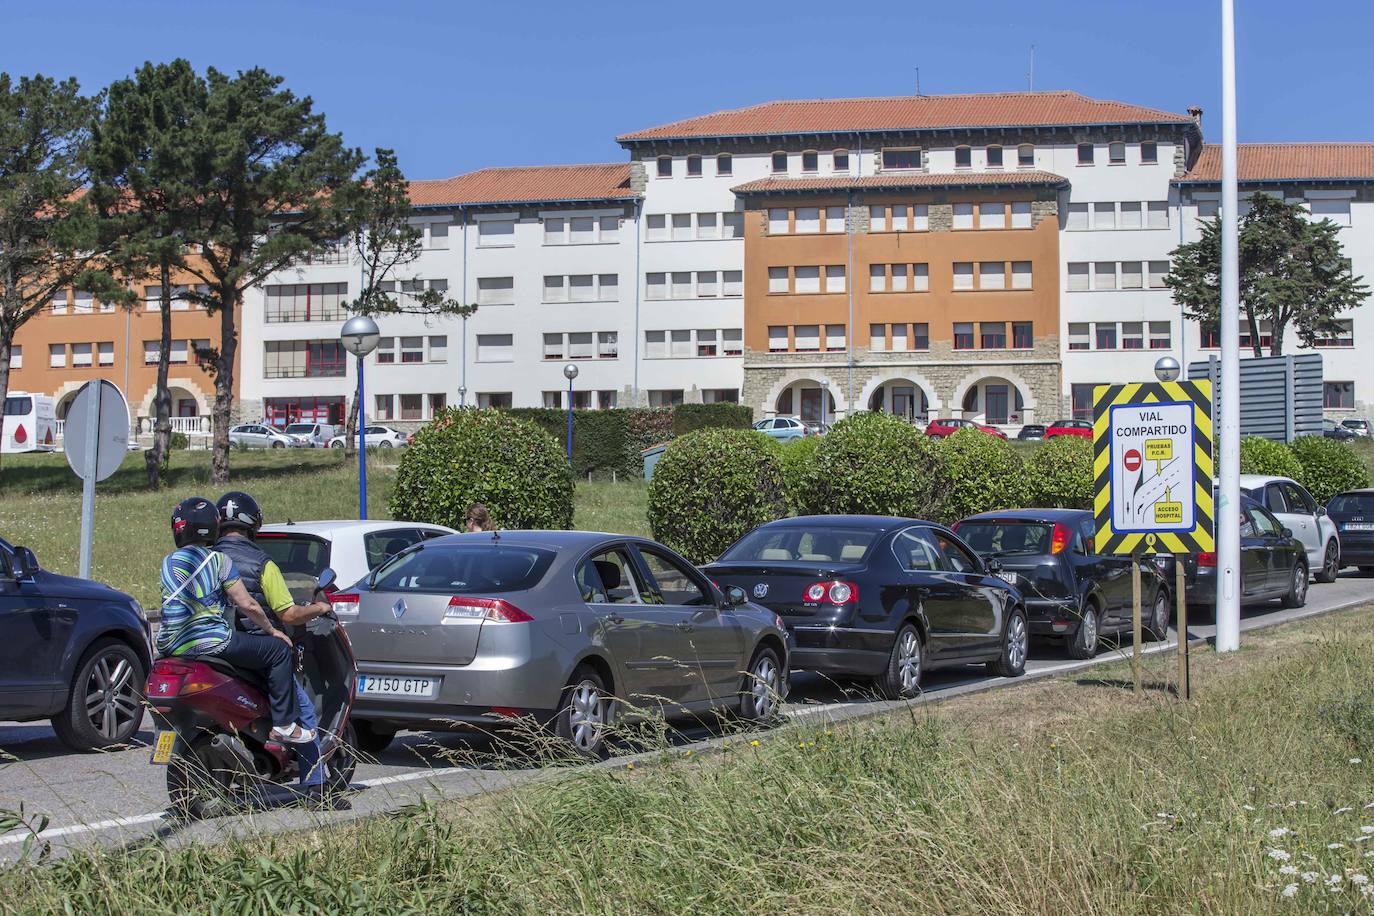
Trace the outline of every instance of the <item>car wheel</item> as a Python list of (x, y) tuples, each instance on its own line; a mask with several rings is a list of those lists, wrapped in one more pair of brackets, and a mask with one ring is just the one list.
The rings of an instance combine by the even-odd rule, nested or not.
[(286, 448), (284, 444), (278, 441), (274, 441), (271, 445), (271, 448), (276, 449)]
[(1288, 593), (1282, 597), (1282, 606), (1286, 608), (1299, 608), (1305, 606), (1308, 588), (1308, 570), (1305, 562), (1300, 561), (1295, 564), (1290, 580), (1290, 585)]
[(379, 447), (385, 449), (389, 449), (393, 447), (393, 443), (387, 440), (383, 440), (379, 443)]
[(119, 640), (105, 639), (92, 646), (83, 657), (73, 678), (67, 706), (52, 719), (52, 724), (60, 740), (70, 748), (80, 751), (94, 751), (126, 743), (141, 726), (144, 714), (143, 693), (146, 677), (141, 661), (133, 649)]
[(341, 449), (345, 448), (345, 444), (341, 441), (337, 441), (330, 444), (330, 448)]
[(1067, 650), (1070, 657), (1084, 660), (1094, 658), (1098, 653), (1100, 638), (1100, 613), (1094, 600), (1090, 599), (1085, 601), (1080, 624), (1073, 638), (1067, 642)]
[(226, 813), (233, 807), (234, 778), (228, 770), (207, 766), (209, 737), (202, 737), (182, 752), (174, 755), (167, 765), (166, 782), (170, 812), (175, 817), (187, 820), (200, 820)]
[(593, 759), (601, 759), (607, 756), (607, 741), (612, 709), (612, 701), (601, 678), (593, 668), (584, 665), (575, 670), (563, 692), (554, 730), (556, 736), (571, 744), (578, 754)]
[(990, 670), (999, 677), (1018, 677), (1024, 674), (1028, 645), (1028, 632), (1025, 613), (1020, 607), (1013, 609), (1007, 623), (1004, 634), (1002, 651), (997, 661), (989, 663)]
[(743, 719), (759, 724), (768, 724), (779, 719), (781, 702), (785, 693), (784, 676), (776, 653), (772, 648), (761, 647), (756, 652), (743, 679), (740, 690), (740, 713)]
[(1145, 624), (1144, 629), (1149, 639), (1159, 642), (1167, 640), (1168, 630), (1170, 619), (1170, 609), (1169, 594), (1161, 587), (1155, 595), (1150, 618)]
[(887, 699), (908, 699), (919, 695), (924, 668), (924, 645), (918, 629), (912, 623), (906, 623), (898, 630), (886, 669), (874, 682), (878, 692)]
[(1320, 583), (1333, 583), (1337, 578), (1340, 567), (1338, 543), (1334, 540), (1330, 540), (1326, 546), (1321, 569), (1315, 576), (1316, 581)]
[(359, 720), (348, 723), (354, 734), (353, 745), (362, 752), (373, 756), (383, 753), (390, 745), (395, 737), (396, 731), (379, 726), (365, 720)]

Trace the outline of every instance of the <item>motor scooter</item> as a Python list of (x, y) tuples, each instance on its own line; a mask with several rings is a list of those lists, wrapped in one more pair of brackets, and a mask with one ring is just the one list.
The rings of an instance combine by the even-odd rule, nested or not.
[[(299, 777), (300, 759), (293, 745), (270, 740), (271, 719), (265, 681), (212, 655), (189, 658), (160, 658), (153, 663), (145, 688), (157, 729), (151, 763), (167, 766), (166, 783), (172, 813), (190, 819), (212, 817), (268, 802), (271, 786), (290, 784)], [(349, 641), (333, 612), (288, 629), (297, 653), (297, 675), (318, 712), (321, 765), (325, 767), (325, 792), (336, 793), (348, 788), (356, 767), (355, 738), (349, 719), (355, 692), (357, 670)], [(327, 569), (305, 590), (305, 600), (336, 590), (334, 570)]]

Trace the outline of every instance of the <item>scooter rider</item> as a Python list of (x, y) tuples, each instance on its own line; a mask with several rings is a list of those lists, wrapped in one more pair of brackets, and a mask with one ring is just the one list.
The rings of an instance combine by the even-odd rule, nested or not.
[[(290, 638), (269, 620), (259, 603), (248, 593), (231, 558), (212, 548), (220, 530), (217, 507), (202, 497), (191, 497), (176, 505), (170, 519), (176, 550), (163, 559), (161, 570), (162, 603), (156, 649), (159, 657), (193, 657), (215, 655), (240, 668), (263, 674), (267, 684), (273, 724), (271, 735), (274, 739), (295, 744), (315, 741), (313, 730), (300, 726), (296, 691), (292, 689), (294, 652)], [(225, 612), (231, 605), (258, 625), (254, 634), (232, 630)]]
[[(303, 605), (296, 603), (277, 564), (253, 540), (263, 521), (262, 511), (252, 496), (240, 491), (232, 491), (222, 495), (217, 502), (221, 535), (214, 548), (232, 559), (245, 588), (258, 603), (273, 626), (300, 625), (329, 612), (332, 605), (322, 600)], [(321, 749), (317, 734), (314, 742), (295, 746), (300, 759), (300, 785), (308, 802), (324, 803), (324, 768), (320, 765)], [(312, 701), (298, 679), (293, 678), (301, 722), (308, 728), (318, 731), (318, 717)], [(259, 624), (246, 615), (238, 615), (237, 628), (247, 633), (259, 632)], [(347, 805), (344, 799), (330, 799), (334, 808)]]

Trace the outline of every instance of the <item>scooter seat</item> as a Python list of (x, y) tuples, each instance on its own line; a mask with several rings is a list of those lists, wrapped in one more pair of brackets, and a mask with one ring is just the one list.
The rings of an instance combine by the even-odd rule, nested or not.
[(259, 673), (241, 668), (218, 656), (211, 654), (196, 657), (196, 661), (201, 662), (225, 675), (244, 682), (265, 693), (267, 692), (267, 685), (265, 677)]

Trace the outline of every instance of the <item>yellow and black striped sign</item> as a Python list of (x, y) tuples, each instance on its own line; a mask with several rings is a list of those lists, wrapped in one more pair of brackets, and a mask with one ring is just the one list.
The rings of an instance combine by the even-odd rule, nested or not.
[(1097, 553), (1109, 554), (1213, 552), (1214, 538), (1212, 391), (1210, 381), (1178, 381), (1096, 386), (1093, 395), (1094, 501)]

